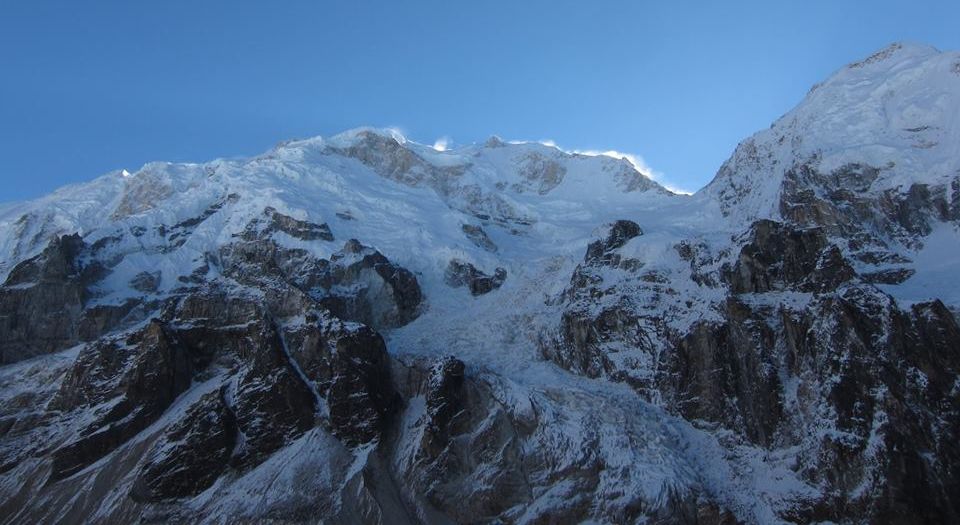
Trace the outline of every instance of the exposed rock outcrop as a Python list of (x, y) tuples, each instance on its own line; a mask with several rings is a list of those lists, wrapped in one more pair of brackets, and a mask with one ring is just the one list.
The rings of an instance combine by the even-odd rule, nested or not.
[(121, 338), (113, 338), (90, 345), (81, 353), (73, 367), (64, 379), (59, 391), (49, 405), (50, 410), (73, 411), (84, 408), (92, 420), (82, 428), (76, 438), (57, 448), (52, 455), (52, 482), (69, 476), (104, 456), (144, 429), (161, 415), (179, 394), (186, 390), (191, 383), (190, 357), (187, 351), (161, 323), (152, 322), (144, 328)]
[(403, 326), (417, 317), (422, 299), (422, 292), (415, 276), (409, 271), (391, 262), (379, 252), (354, 240), (347, 241), (342, 250), (333, 254), (329, 260), (312, 257), (306, 250), (284, 248), (268, 238), (230, 243), (220, 250), (218, 261), (222, 273), (246, 285), (266, 288), (278, 296), (303, 293), (320, 302), (338, 317), (367, 324), (375, 328)]
[(497, 268), (492, 276), (485, 273), (479, 270), (470, 263), (457, 259), (453, 259), (449, 263), (444, 275), (445, 282), (452, 287), (468, 287), (472, 295), (476, 296), (483, 295), (499, 288), (506, 279), (507, 273), (505, 269), (501, 268)]
[(797, 229), (769, 220), (761, 220), (753, 224), (738, 258), (728, 275), (732, 291), (736, 293), (759, 293), (778, 290), (794, 290), (808, 292), (834, 290), (841, 284), (855, 277), (855, 272), (844, 258), (838, 247), (829, 243), (822, 229)]
[(78, 235), (56, 237), (42, 253), (15, 266), (0, 290), (0, 365), (67, 348), (79, 343), (79, 329), (85, 303), (89, 295), (87, 287), (97, 276), (96, 265), (85, 265), (81, 258), (86, 245)]

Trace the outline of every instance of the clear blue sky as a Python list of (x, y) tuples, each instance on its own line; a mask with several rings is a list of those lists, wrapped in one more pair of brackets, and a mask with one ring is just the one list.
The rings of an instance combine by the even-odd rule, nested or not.
[(197, 161), (261, 153), (282, 139), (330, 134), (361, 125), (400, 127), (413, 140), (430, 143), (443, 135), (462, 145), (496, 134), (507, 139), (551, 139), (568, 149), (611, 149), (638, 154), (675, 186), (695, 190), (706, 183), (740, 140), (766, 126), (800, 100), (810, 86), (839, 67), (897, 40), (921, 41), (945, 49), (960, 49), (960, 1), (912, 2), (776, 1), (728, 2), (404, 1), (146, 2), (6, 1), (0, 3), (0, 202), (36, 197), (67, 183), (88, 180), (115, 168), (135, 169), (149, 160)]

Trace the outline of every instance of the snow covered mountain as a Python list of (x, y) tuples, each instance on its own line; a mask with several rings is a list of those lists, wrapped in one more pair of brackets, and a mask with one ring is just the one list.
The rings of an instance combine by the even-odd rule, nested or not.
[(150, 163), (134, 173), (121, 170), (0, 212), (0, 522), (255, 521), (354, 523), (617, 523), (946, 522), (960, 520), (960, 327), (960, 98), (960, 54), (897, 43), (836, 73), (769, 128), (742, 142), (708, 187), (691, 196), (671, 193), (626, 159), (566, 152), (547, 145), (499, 140), (439, 152), (387, 130), (357, 129), (332, 137), (287, 142), (258, 157), (196, 164)]

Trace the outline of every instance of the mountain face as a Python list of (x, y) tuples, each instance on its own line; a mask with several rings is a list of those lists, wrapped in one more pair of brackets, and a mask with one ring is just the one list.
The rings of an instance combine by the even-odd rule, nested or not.
[(943, 523), (960, 521), (960, 241), (960, 54), (899, 43), (837, 72), (769, 128), (742, 142), (709, 185), (693, 196), (672, 194), (624, 159), (568, 153), (546, 145), (498, 140), (441, 152), (386, 131), (361, 128), (337, 136), (288, 142), (256, 158), (193, 164), (151, 163), (0, 210), (0, 523), (50, 522), (601, 523)]

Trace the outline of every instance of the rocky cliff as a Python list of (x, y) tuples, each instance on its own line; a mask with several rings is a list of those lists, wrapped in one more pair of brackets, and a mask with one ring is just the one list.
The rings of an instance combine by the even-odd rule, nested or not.
[(287, 142), (258, 157), (196, 164), (153, 163), (2, 209), (0, 231), (0, 522), (634, 523), (944, 523), (960, 521), (960, 283), (960, 54), (897, 43), (837, 72), (771, 127), (742, 142), (711, 184), (693, 196), (672, 194), (625, 159), (565, 152), (551, 146), (499, 140), (439, 152), (389, 131), (362, 129), (331, 137)]

